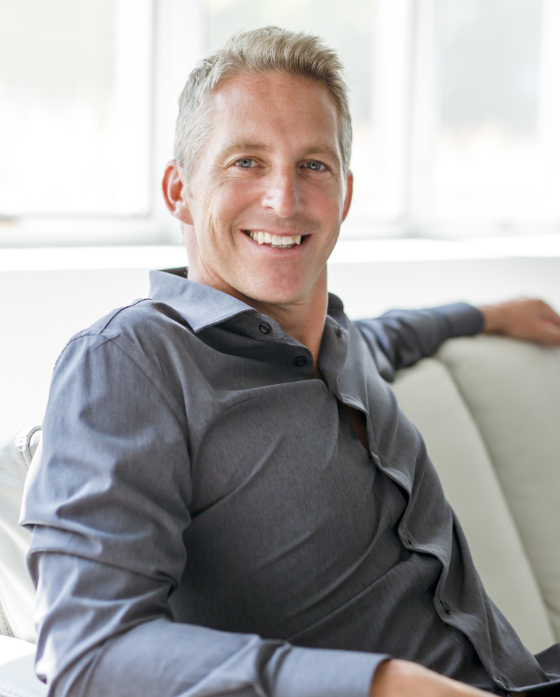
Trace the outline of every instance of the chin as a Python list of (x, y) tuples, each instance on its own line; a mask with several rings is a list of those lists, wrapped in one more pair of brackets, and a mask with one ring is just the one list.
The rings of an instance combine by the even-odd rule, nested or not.
[(304, 298), (306, 294), (303, 284), (299, 283), (276, 283), (272, 280), (259, 284), (252, 284), (242, 289), (243, 294), (248, 298), (263, 304), (280, 305), (288, 305), (296, 303)]

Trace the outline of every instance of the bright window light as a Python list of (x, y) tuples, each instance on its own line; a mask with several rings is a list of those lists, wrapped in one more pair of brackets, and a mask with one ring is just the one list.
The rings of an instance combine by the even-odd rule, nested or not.
[(147, 214), (150, 206), (151, 110), (152, 88), (152, 0), (2, 0), (2, 19), (0, 29), (0, 216), (5, 217), (43, 216), (141, 216)]
[(435, 223), (450, 222), (493, 224), (504, 232), (516, 225), (551, 224), (560, 220), (560, 140), (558, 134), (560, 119), (560, 3), (556, 0), (438, 0), (435, 6), (435, 38), (436, 102), (432, 123), (434, 133), (431, 157), (431, 194), (425, 198), (432, 211), (425, 211)]

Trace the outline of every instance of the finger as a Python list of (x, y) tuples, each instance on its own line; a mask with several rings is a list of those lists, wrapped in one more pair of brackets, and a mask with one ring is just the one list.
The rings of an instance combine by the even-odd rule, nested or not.
[(535, 340), (536, 340), (549, 345), (560, 345), (560, 324), (553, 323), (549, 321), (545, 321), (541, 320), (535, 328)]
[(560, 327), (560, 317), (551, 307), (547, 306), (547, 308), (542, 312), (541, 319), (554, 325)]

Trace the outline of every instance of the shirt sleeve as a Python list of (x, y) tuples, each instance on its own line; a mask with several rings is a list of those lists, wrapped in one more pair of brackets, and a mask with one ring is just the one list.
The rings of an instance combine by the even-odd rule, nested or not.
[(83, 336), (69, 343), (55, 369), (43, 430), (43, 455), (40, 463), (31, 465), (21, 522), (34, 528), (28, 564), (37, 589), (35, 618), (38, 625), (37, 673), (50, 687), (49, 695), (56, 697), (107, 697), (167, 697), (234, 694), (258, 697), (366, 697), (375, 669), (387, 656), (346, 651), (300, 648), (281, 641), (264, 640), (255, 635), (235, 634), (174, 622), (168, 600), (182, 576), (187, 558), (182, 536), (190, 521), (191, 481), (186, 418), (175, 398), (157, 378), (157, 371), (146, 371), (113, 336)]
[(414, 364), (423, 358), (433, 355), (447, 339), (461, 336), (474, 335), (482, 331), (484, 322), (482, 312), (476, 308), (465, 303), (457, 303), (449, 305), (421, 310), (392, 310), (375, 319), (357, 320), (356, 324), (369, 347), (378, 365), (382, 377), (392, 382), (397, 370)]

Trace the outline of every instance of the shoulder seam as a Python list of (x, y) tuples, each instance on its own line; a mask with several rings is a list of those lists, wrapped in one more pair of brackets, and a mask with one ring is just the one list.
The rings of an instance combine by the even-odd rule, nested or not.
[(106, 323), (99, 331), (99, 333), (105, 331), (108, 326), (121, 312), (125, 310), (133, 307), (148, 299), (146, 298), (142, 298), (133, 302), (128, 305), (122, 307), (113, 312), (109, 318)]
[(105, 324), (101, 328), (93, 330), (91, 327), (78, 332), (68, 340), (61, 352), (56, 362), (58, 363), (58, 361), (69, 345), (83, 338), (90, 337), (98, 337), (108, 341), (116, 336), (115, 334), (107, 336), (105, 333), (109, 325), (117, 315), (123, 311), (149, 299), (150, 298), (142, 298), (126, 306), (119, 308), (113, 312)]

